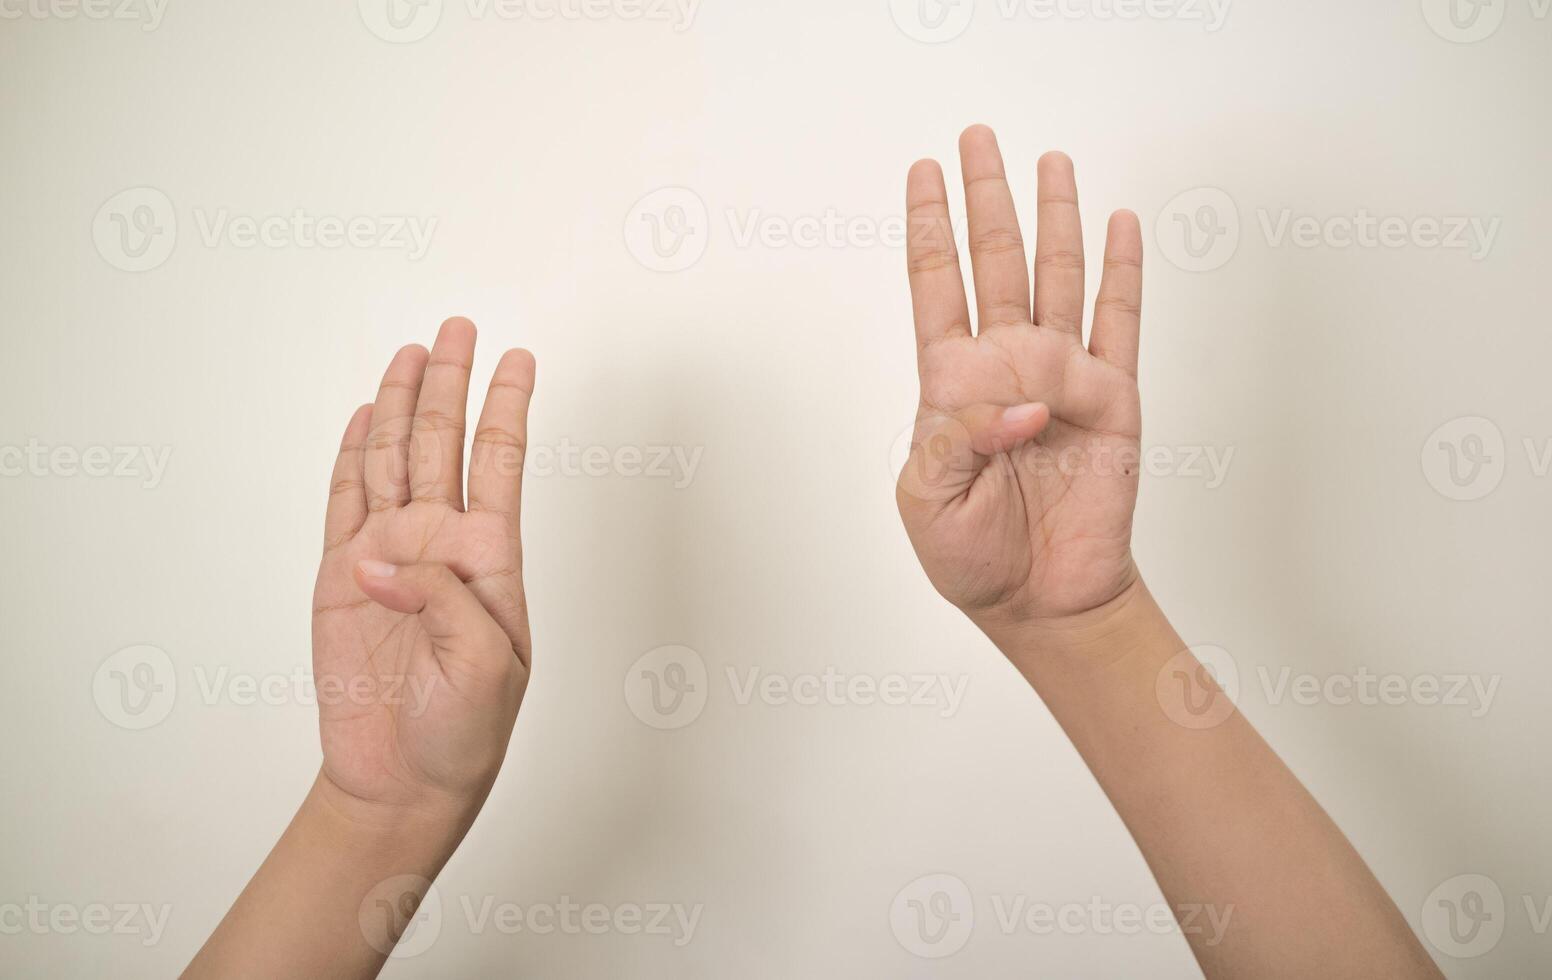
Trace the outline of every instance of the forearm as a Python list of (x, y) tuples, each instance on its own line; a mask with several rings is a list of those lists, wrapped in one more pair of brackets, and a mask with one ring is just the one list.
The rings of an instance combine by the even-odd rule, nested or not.
[(212, 978), (298, 976), (345, 978), (374, 978), (412, 916), (414, 908), (466, 832), (473, 815), (450, 805), (444, 814), (367, 806), (343, 796), (321, 774), (283, 835), (216, 930), (183, 974), (187, 978)]
[[(1181, 923), (1197, 959), (1207, 977), (1440, 977), (1396, 907), (1335, 824), (1193, 659), (1140, 580), (1108, 607), (1058, 629), (1005, 623), (983, 623), (984, 629), (1033, 685), (1074, 743), (1129, 829)], [(1173, 699), (1195, 693), (1195, 716)], [(1179, 686), (1184, 679), (1197, 686), (1193, 693)]]

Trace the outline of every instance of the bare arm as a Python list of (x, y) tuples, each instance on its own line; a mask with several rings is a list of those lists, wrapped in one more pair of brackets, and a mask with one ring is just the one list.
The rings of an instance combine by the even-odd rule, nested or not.
[(417, 904), (472, 824), (499, 771), (528, 680), (531, 647), (521, 572), (519, 523), (521, 476), (534, 363), (527, 351), (507, 351), (495, 372), (472, 443), (465, 506), (464, 419), (475, 344), (474, 324), (457, 317), (444, 323), (432, 352), (413, 344), (397, 353), (384, 376), (375, 404), (358, 409), (346, 429), (330, 488), (323, 555), (314, 595), (313, 654), (324, 763), (312, 789), (268, 858), (184, 974), (188, 977), (373, 977), (416, 920)]
[(1177, 917), (1207, 977), (1440, 977), (1391, 899), (1335, 824), (1187, 650), (1140, 579), (1106, 608), (1063, 628), (992, 626), (993, 639), (1034, 686), (1083, 757), (1132, 834)]
[(473, 816), (398, 811), (365, 806), (344, 796), (321, 775), (281, 838), (183, 976), (190, 978), (215, 978), (296, 976), (374, 978), (403, 934), (412, 936), (419, 903), (463, 836)]
[(1194, 953), (1209, 977), (1439, 977), (1408, 925), (1344, 836), (1194, 660), (1149, 594), (1131, 556), (1131, 530), (1141, 459), (1141, 409), (1136, 379), (1142, 290), (1142, 239), (1136, 215), (1120, 211), (1109, 220), (1102, 279), (1087, 346), (1083, 337), (1086, 271), (1072, 162), (1058, 153), (1040, 159), (1036, 255), (1029, 267), (999, 148), (989, 128), (970, 127), (960, 141), (976, 304), (975, 333), (952, 233), (942, 171), (932, 160), (917, 163), (908, 175), (909, 259), (921, 392), (911, 456), (901, 474), (896, 498), (913, 545), (933, 585), (985, 631), (1038, 691), (1079, 750), (1133, 835), (1179, 919), (1185, 907), (1205, 907), (1226, 923), (1222, 932), (1181, 921)]

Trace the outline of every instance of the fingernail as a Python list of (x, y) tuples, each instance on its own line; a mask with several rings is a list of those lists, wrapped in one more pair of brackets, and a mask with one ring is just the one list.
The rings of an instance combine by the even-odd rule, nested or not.
[(1044, 406), (1043, 403), (1029, 403), (1010, 408), (1005, 411), (1003, 417), (1004, 421), (1011, 424), (1021, 424), (1035, 417)]
[(359, 560), (357, 566), (364, 576), (375, 578), (384, 578), (394, 576), (399, 568), (395, 564), (373, 560)]

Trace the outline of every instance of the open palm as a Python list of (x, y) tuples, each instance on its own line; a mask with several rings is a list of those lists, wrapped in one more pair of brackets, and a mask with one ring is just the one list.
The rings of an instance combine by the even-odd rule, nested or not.
[(483, 797), (500, 765), (528, 677), (530, 640), (521, 574), (519, 527), (520, 481), (534, 363), (527, 351), (508, 351), (495, 372), (472, 444), (466, 511), (463, 462), (466, 405), (476, 330), (466, 319), (445, 322), (431, 353), (415, 345), (399, 350), (385, 373), (375, 404), (358, 410), (347, 428), (331, 487), (324, 554), (314, 592), (313, 639), (325, 776), (349, 795), (374, 802), (413, 803), (429, 796)]
[(977, 330), (973, 335), (941, 168), (929, 159), (914, 165), (908, 178), (909, 262), (922, 391), (910, 458), (901, 474), (897, 497), (912, 542), (935, 588), (972, 616), (1053, 620), (1088, 612), (1121, 595), (1138, 578), (1129, 545), (1138, 481), (1141, 421), (1136, 376), (1141, 285), (1141, 234), (1135, 214), (1118, 211), (1109, 223), (1103, 276), (1088, 348), (1083, 347), (1084, 257), (1074, 175), (1069, 159), (1055, 152), (1040, 159), (1033, 297), (1018, 220), (994, 134), (978, 125), (964, 132), (960, 144), (977, 310)]

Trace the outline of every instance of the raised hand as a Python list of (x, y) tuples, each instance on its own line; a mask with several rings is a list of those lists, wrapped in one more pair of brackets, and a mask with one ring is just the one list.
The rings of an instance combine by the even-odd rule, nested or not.
[(981, 624), (1057, 622), (1102, 607), (1125, 593), (1139, 581), (1129, 544), (1140, 462), (1140, 404), (1136, 379), (1141, 288), (1141, 235), (1136, 215), (1123, 210), (1110, 217), (1102, 278), (1088, 348), (1083, 343), (1085, 263), (1075, 181), (1070, 160), (1057, 152), (1040, 158), (1033, 288), (1013, 201), (995, 135), (982, 125), (964, 131), (960, 145), (977, 313), (973, 333), (941, 168), (931, 159), (915, 163), (908, 176), (909, 262), (921, 391), (911, 455), (899, 479), (897, 498), (906, 529), (932, 583), (943, 595)]
[(397, 352), (383, 378), (375, 405), (359, 408), (347, 427), (332, 481), (323, 556), (315, 590), (312, 627), (323, 753), (323, 780), (353, 799), (379, 804), (479, 809), (500, 767), (528, 678), (531, 643), (521, 575), (519, 509), (527, 414), (536, 365), (528, 351), (510, 350), (502, 358), (494, 375), (472, 443), (465, 508), (463, 458), (466, 404), (477, 331), (467, 319), (444, 322), (432, 352), (415, 344)]

